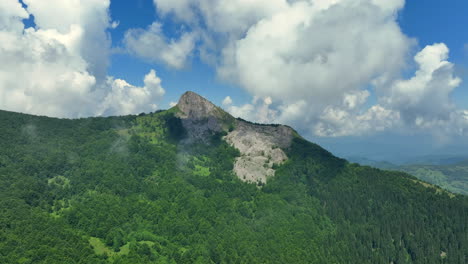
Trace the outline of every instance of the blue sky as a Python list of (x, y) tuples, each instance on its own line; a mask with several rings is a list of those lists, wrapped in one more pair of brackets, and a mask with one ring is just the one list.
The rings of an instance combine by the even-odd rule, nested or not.
[(468, 155), (468, 95), (468, 2), (463, 0), (442, 1), (438, 0), (359, 0), (251, 0), (151, 0), (117, 1), (4, 0), (0, 4), (0, 61), (4, 62), (0, 70), (0, 109), (59, 117), (74, 117), (132, 114), (169, 108), (187, 90), (195, 91), (237, 116), (257, 122), (289, 124), (303, 135), (341, 156), (362, 156), (378, 159), (396, 160), (420, 155), (443, 154)]

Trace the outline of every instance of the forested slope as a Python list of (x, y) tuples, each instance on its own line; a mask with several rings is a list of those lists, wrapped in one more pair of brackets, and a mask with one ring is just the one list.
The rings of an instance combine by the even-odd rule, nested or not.
[(421, 158), (415, 161), (411, 161), (403, 165), (397, 165), (383, 161), (374, 161), (369, 159), (356, 157), (351, 158), (350, 160), (357, 163), (387, 170), (402, 171), (414, 176), (421, 180), (438, 186), (451, 192), (468, 195), (468, 161), (462, 156), (436, 158), (437, 157), (427, 159)]
[(170, 110), (145, 115), (71, 120), (47, 118), (0, 111), (0, 263), (466, 263), (468, 252), (468, 200), (466, 196), (452, 194), (424, 183), (409, 175), (358, 166), (337, 158), (318, 146), (296, 136), (286, 153), (290, 159), (276, 169), (276, 175), (263, 187), (241, 181), (232, 172), (234, 159), (241, 154), (222, 139), (223, 133), (214, 133), (206, 143), (181, 144), (187, 133), (175, 114), (177, 107)]
[(417, 165), (419, 164), (399, 166), (394, 169), (398, 170), (403, 171), (415, 176), (425, 181), (435, 184), (452, 192), (468, 195), (468, 161), (466, 161), (448, 165)]

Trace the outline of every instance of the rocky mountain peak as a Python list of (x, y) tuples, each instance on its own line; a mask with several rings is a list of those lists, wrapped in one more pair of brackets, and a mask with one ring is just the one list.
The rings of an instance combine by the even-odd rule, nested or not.
[(177, 105), (178, 111), (177, 115), (182, 121), (182, 123), (187, 131), (188, 136), (185, 142), (188, 143), (195, 141), (207, 142), (207, 141), (213, 133), (217, 133), (222, 131), (226, 131), (229, 124), (234, 122), (236, 119), (203, 97), (193, 92), (189, 91), (181, 96)]
[(181, 97), (177, 105), (179, 111), (178, 115), (187, 131), (188, 136), (185, 142), (190, 143), (196, 141), (206, 142), (213, 133), (222, 132), (226, 133), (224, 140), (229, 144), (239, 150), (241, 156), (236, 159), (233, 169), (236, 175), (243, 181), (256, 183), (261, 185), (266, 183), (269, 177), (273, 177), (275, 173), (274, 166), (282, 163), (288, 159), (284, 150), (290, 146), (294, 132), (290, 127), (279, 125), (264, 125), (251, 123), (247, 121), (236, 119), (232, 116), (203, 97), (193, 92), (186, 92)]
[(190, 119), (197, 120), (205, 119), (211, 117), (221, 117), (222, 114), (228, 114), (216, 106), (208, 100), (194, 92), (188, 91), (182, 95), (178, 102), (177, 106), (181, 112), (181, 117)]

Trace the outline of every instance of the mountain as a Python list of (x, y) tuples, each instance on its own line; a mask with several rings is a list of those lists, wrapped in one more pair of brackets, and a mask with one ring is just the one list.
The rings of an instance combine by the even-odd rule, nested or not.
[(410, 160), (409, 160), (403, 164), (408, 165), (415, 164), (424, 165), (451, 165), (462, 162), (468, 160), (468, 157), (463, 155), (427, 155), (425, 156), (417, 157)]
[(250, 123), (243, 120), (237, 120), (230, 115), (207, 100), (192, 92), (187, 92), (180, 98), (177, 108), (181, 111), (176, 114), (182, 121), (183, 126), (188, 133), (188, 136), (185, 141), (192, 142), (209, 138), (212, 133), (216, 133), (223, 132), (227, 133), (224, 139), (227, 143), (235, 148), (240, 152), (240, 156), (235, 159), (233, 171), (238, 178), (243, 181), (256, 183), (259, 185), (265, 184), (268, 178), (273, 177), (276, 171), (272, 168), (281, 164), (287, 160), (287, 156), (283, 150), (290, 147), (295, 132), (290, 127), (279, 125), (263, 125)]
[(377, 160), (370, 159), (365, 157), (353, 156), (347, 157), (347, 159), (350, 162), (357, 163), (362, 165), (369, 166), (382, 169), (393, 169), (399, 166), (395, 164), (387, 161)]
[(468, 195), (468, 161), (464, 161), (453, 164), (445, 165), (429, 165), (413, 164), (398, 166), (391, 169), (405, 172), (410, 174), (422, 180), (439, 186), (449, 191), (466, 195)]
[(168, 110), (134, 116), (85, 118), (72, 120), (52, 118), (0, 111), (0, 263), (394, 263), (466, 263), (468, 254), (468, 197), (454, 194), (401, 172), (386, 171), (350, 163), (299, 136), (292, 128), (286, 126), (257, 124), (235, 118), (199, 95), (187, 91), (176, 106)]
[(352, 157), (348, 159), (351, 161), (357, 163), (382, 169), (406, 172), (407, 173), (412, 175), (423, 181), (436, 185), (451, 192), (468, 195), (468, 160), (461, 161), (463, 157), (455, 157), (447, 158), (449, 157), (437, 158), (433, 156), (429, 159), (418, 158), (417, 161), (410, 161), (406, 164), (402, 165), (396, 165), (392, 163), (384, 161), (376, 161), (366, 158)]

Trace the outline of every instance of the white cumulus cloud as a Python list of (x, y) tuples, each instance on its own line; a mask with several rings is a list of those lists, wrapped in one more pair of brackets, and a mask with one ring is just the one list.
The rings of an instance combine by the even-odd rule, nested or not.
[(323, 112), (313, 127), (313, 134), (320, 136), (333, 137), (346, 136), (361, 135), (384, 131), (391, 128), (395, 128), (400, 126), (400, 116), (399, 112), (393, 111), (378, 105), (373, 106), (363, 113), (358, 112), (336, 107), (327, 107)]
[(165, 91), (161, 85), (161, 79), (157, 76), (155, 71), (151, 70), (144, 78), (144, 87), (138, 87), (128, 84), (125, 80), (109, 78), (108, 83), (112, 90), (107, 94), (101, 106), (101, 112), (97, 113), (100, 115), (108, 115), (118, 113), (122, 115), (140, 112), (150, 112), (159, 108), (157, 104), (164, 95)]
[(247, 103), (239, 106), (236, 106), (230, 96), (227, 96), (222, 103), (223, 108), (230, 113), (235, 117), (239, 117), (244, 119), (261, 123), (270, 123), (274, 120), (277, 120), (277, 116), (278, 112), (269, 106), (273, 103), (271, 98), (269, 97), (264, 98), (254, 97), (251, 103)]
[[(19, 0), (1, 0), (0, 8), (0, 109), (59, 117), (80, 117), (101, 114), (125, 114), (154, 108), (154, 104), (163, 94), (159, 79), (152, 71), (145, 79), (145, 87), (135, 87), (122, 80), (115, 80), (107, 74), (109, 52), (111, 40), (105, 30), (111, 27), (108, 12), (110, 1), (104, 0), (63, 1), (59, 0), (23, 0), (28, 9), (23, 8)], [(34, 15), (35, 28), (25, 28), (22, 20), (30, 16)]]
[(141, 29), (131, 29), (125, 33), (124, 41), (126, 49), (133, 54), (145, 60), (153, 62), (164, 62), (169, 66), (178, 69), (182, 69), (185, 65), (186, 61), (191, 54), (195, 46), (196, 36), (194, 33), (188, 33), (186, 32), (181, 35), (179, 39), (166, 39), (162, 32), (162, 24), (155, 22), (145, 30)]
[(389, 78), (397, 74), (404, 64), (406, 55), (413, 42), (402, 34), (395, 20), (395, 13), (398, 9), (383, 8), (372, 1), (347, 1), (297, 1), (268, 18), (262, 20), (248, 30), (245, 37), (236, 41), (235, 44), (226, 48), (224, 62), (219, 71), (222, 76), (239, 83), (252, 94), (259, 96), (269, 96), (288, 104), (303, 100), (309, 101), (311, 108), (319, 110), (341, 99), (341, 95), (358, 88), (364, 87), (377, 78)]
[(212, 31), (218, 33), (242, 34), (261, 19), (270, 16), (275, 13), (288, 6), (288, 1), (284, 0), (193, 0), (153, 0), (159, 13), (163, 15), (174, 15), (177, 21), (187, 23), (194, 27), (198, 27), (203, 24)]
[(28, 12), (34, 15), (35, 22), (38, 27), (43, 30), (56, 30), (63, 34), (67, 34), (72, 26), (78, 26), (82, 28), (83, 32), (83, 36), (79, 39), (75, 40), (76, 47), (82, 58), (88, 63), (87, 69), (91, 74), (97, 78), (97, 82), (105, 81), (107, 69), (109, 62), (109, 49), (111, 42), (105, 30), (109, 27), (110, 19), (109, 20), (108, 9), (110, 4), (110, 0), (90, 0), (74, 1), (52, 0), (23, 0), (27, 7)]
[(0, 17), (0, 30), (4, 31), (5, 30), (14, 31), (18, 30), (22, 30), (23, 24), (20, 19), (28, 19), (29, 15), (22, 7), (21, 2), (15, 1), (6, 0), (0, 2), (0, 14), (3, 14)]
[(361, 106), (368, 94), (345, 95), (343, 103), (338, 106), (326, 108), (321, 115), (320, 120), (315, 126), (315, 133), (319, 135), (330, 136), (357, 135), (390, 129), (405, 128), (413, 132), (430, 131), (439, 139), (453, 135), (465, 135), (468, 128), (466, 120), (466, 110), (458, 110), (450, 98), (451, 92), (460, 85), (461, 79), (454, 76), (454, 65), (448, 61), (449, 49), (442, 42), (427, 46), (415, 55), (414, 59), (418, 66), (413, 77), (406, 79), (398, 79), (394, 80), (386, 86), (380, 88), (383, 94), (380, 98), (380, 103), (372, 107), (363, 113)]
[(225, 107), (229, 107), (233, 102), (230, 96), (228, 96), (222, 101), (222, 105)]
[(401, 111), (406, 121), (421, 124), (424, 120), (428, 121), (432, 119), (449, 119), (450, 113), (455, 109), (455, 105), (451, 102), (450, 95), (453, 90), (460, 85), (461, 79), (454, 76), (454, 65), (448, 61), (449, 50), (445, 44), (440, 43), (428, 46), (418, 53), (414, 58), (419, 67), (412, 79), (395, 81), (390, 89), (390, 93), (386, 99), (387, 103), (392, 107)]

